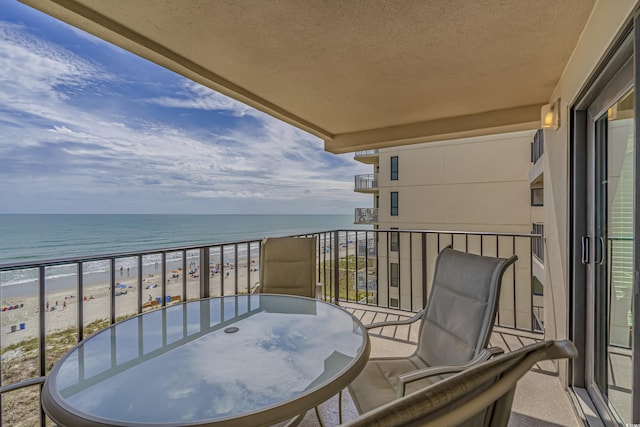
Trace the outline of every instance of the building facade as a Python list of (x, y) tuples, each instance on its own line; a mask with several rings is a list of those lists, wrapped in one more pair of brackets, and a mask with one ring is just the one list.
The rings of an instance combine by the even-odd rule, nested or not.
[[(490, 233), (543, 234), (543, 204), (539, 196), (542, 190), (543, 175), (532, 153), (541, 148), (543, 131), (522, 131), (496, 135), (476, 137), (382, 149), (373, 151), (356, 153), (355, 159), (372, 166), (372, 174), (355, 176), (355, 191), (372, 195), (372, 208), (356, 208), (355, 222), (372, 224), (375, 229), (390, 231), (378, 233), (377, 250), (380, 261), (376, 275), (379, 292), (389, 291), (389, 295), (377, 295), (389, 301), (389, 307), (406, 309), (420, 304), (424, 292), (431, 288), (424, 287), (413, 256), (420, 253), (422, 243), (409, 233), (392, 230), (404, 230), (460, 231)], [(510, 291), (505, 286), (501, 307), (503, 317), (518, 317), (518, 327), (537, 330), (543, 330), (544, 304), (544, 274), (543, 257), (540, 252), (531, 266), (521, 262), (517, 272), (519, 285), (515, 295), (507, 295)], [(432, 270), (439, 246), (436, 242), (427, 242), (432, 247), (428, 261)], [(543, 249), (542, 238), (533, 238), (533, 245)], [(476, 252), (487, 249), (478, 245)], [(483, 241), (484, 246), (494, 243)], [(527, 314), (533, 312), (533, 319)]]

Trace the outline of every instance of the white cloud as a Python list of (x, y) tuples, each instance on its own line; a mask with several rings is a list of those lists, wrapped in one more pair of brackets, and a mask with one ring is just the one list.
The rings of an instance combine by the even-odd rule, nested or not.
[[(337, 206), (342, 214), (354, 204), (371, 205), (370, 197), (353, 193), (353, 174), (370, 172), (370, 167), (357, 163), (348, 156), (333, 156), (322, 151), (322, 141), (315, 137), (218, 93), (176, 76), (177, 92), (171, 96), (163, 95), (141, 99), (136, 93), (123, 93), (121, 97), (101, 98), (95, 86), (97, 81), (108, 90), (126, 78), (90, 60), (84, 59), (59, 46), (30, 35), (24, 27), (0, 21), (0, 126), (3, 135), (0, 141), (0, 182), (0, 191), (8, 195), (17, 194), (16, 204), (3, 208), (27, 211), (54, 205), (75, 212), (79, 203), (84, 210), (108, 211), (109, 195), (120, 196), (124, 194), (136, 200), (129, 209), (141, 209), (136, 203), (146, 201), (145, 209), (165, 212), (173, 202), (179, 210), (186, 203), (207, 211), (221, 209), (220, 201), (225, 201), (226, 210), (235, 206), (244, 210), (248, 201), (271, 212), (280, 208), (282, 212), (334, 212)], [(147, 105), (188, 110), (210, 111), (212, 115), (229, 113), (240, 118), (240, 125), (227, 129), (189, 123), (182, 126), (136, 114)], [(94, 94), (80, 106), (71, 95), (83, 91)]]
[(0, 21), (0, 83), (4, 89), (0, 91), (0, 103), (8, 105), (15, 103), (22, 104), (37, 99), (40, 103), (49, 102), (60, 102), (66, 98), (64, 92), (56, 89), (62, 86), (70, 88), (77, 88), (100, 81), (110, 80), (110, 75), (104, 70), (100, 69), (94, 64), (54, 44), (30, 35), (25, 28), (18, 25)]
[(186, 80), (183, 82), (184, 91), (172, 97), (164, 96), (145, 99), (144, 102), (172, 108), (179, 108), (203, 110), (214, 111), (228, 111), (238, 116), (243, 116), (247, 114), (254, 114), (256, 110), (242, 103), (194, 82)]

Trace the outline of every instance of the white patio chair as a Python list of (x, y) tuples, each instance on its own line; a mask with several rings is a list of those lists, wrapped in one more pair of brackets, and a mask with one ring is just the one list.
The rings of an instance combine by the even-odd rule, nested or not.
[(278, 238), (268, 237), (262, 240), (260, 261), (259, 280), (251, 292), (295, 295), (316, 298), (318, 294), (319, 285), (316, 281), (316, 237), (284, 237)]
[(371, 358), (363, 371), (348, 388), (359, 413), (365, 413), (412, 392), (444, 379), (447, 375), (464, 370), (502, 352), (500, 348), (487, 348), (494, 323), (502, 278), (505, 270), (518, 259), (515, 255), (507, 259), (476, 255), (458, 251), (447, 247), (438, 255), (431, 292), (425, 309), (412, 318), (404, 321), (385, 322), (368, 325), (367, 329), (391, 325), (408, 324), (422, 318), (416, 351), (409, 357)]
[(344, 427), (388, 427), (411, 426), (438, 427), (468, 426), (479, 427), (507, 427), (517, 382), (535, 363), (545, 360), (565, 358), (577, 358), (578, 352), (571, 341), (545, 341), (529, 345), (512, 352), (500, 355), (465, 370), (441, 381), (370, 411), (342, 425)]

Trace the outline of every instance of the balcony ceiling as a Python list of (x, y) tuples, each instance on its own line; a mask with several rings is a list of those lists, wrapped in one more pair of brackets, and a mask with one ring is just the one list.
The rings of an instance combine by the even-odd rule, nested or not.
[(541, 105), (547, 104), (594, 5), (594, 0), (397, 0), (332, 0), (320, 1), (306, 0), (22, 0), (27, 4), (209, 87), (270, 114), (324, 139), (326, 150), (337, 153), (372, 148), (539, 127)]

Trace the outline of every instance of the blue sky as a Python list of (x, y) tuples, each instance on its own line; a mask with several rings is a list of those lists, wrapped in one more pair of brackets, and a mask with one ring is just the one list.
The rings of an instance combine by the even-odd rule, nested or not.
[(52, 18), (13, 0), (0, 0), (0, 213), (324, 213), (353, 214), (354, 207), (372, 207), (371, 197), (353, 192), (353, 175), (372, 172), (371, 167), (354, 161), (352, 154), (334, 155), (323, 151), (323, 142), (315, 137)]

